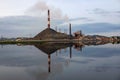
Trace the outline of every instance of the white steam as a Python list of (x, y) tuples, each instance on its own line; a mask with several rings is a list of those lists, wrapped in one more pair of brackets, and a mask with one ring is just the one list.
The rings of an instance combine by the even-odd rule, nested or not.
[(68, 21), (68, 16), (63, 14), (61, 10), (62, 9), (57, 8), (53, 6), (48, 5), (46, 2), (40, 1), (38, 2), (30, 8), (28, 9), (26, 13), (31, 16), (40, 17), (45, 17), (43, 18), (47, 17), (47, 10), (50, 9), (51, 19), (55, 19), (60, 20)]

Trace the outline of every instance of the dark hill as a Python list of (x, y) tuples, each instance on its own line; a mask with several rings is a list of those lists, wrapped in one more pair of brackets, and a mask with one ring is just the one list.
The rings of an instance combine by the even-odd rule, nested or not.
[(51, 39), (68, 39), (69, 37), (69, 35), (62, 33), (60, 33), (50, 28), (47, 28), (41, 32), (34, 37), (34, 39), (40, 40)]
[(47, 54), (51, 54), (55, 52), (60, 49), (67, 48), (65, 47), (69, 47), (73, 44), (65, 43), (60, 44), (62, 43), (45, 43), (43, 44), (35, 44), (34, 46), (43, 52)]

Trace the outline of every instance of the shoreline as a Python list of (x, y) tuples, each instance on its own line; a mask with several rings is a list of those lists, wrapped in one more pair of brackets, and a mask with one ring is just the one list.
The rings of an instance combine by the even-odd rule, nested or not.
[(96, 40), (85, 40), (71, 39), (59, 39), (57, 40), (51, 39), (49, 40), (24, 40), (16, 41), (8, 40), (4, 41), (0, 41), (0, 44), (14, 44), (21, 43), (26, 44), (39, 43), (40, 44), (49, 42), (56, 43), (74, 43), (87, 42), (101, 42), (112, 43), (116, 43), (114, 42), (120, 43), (120, 40), (116, 41), (110, 41)]

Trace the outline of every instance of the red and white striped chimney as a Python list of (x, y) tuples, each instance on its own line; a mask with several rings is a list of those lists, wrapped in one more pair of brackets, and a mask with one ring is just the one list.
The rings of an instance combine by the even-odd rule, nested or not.
[(48, 10), (48, 28), (50, 28), (50, 10)]

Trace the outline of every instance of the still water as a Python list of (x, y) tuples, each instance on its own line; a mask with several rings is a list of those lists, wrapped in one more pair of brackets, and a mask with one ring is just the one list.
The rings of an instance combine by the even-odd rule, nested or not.
[(74, 44), (64, 44), (60, 43), (62, 44), (49, 44), (43, 45), (39, 44), (31, 45), (23, 45), (19, 44), (15, 45), (0, 45), (0, 80), (120, 80), (120, 44), (112, 44), (96, 45), (92, 45)]

